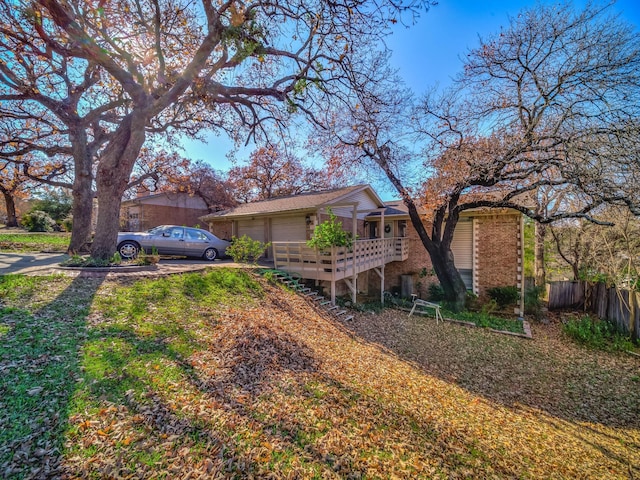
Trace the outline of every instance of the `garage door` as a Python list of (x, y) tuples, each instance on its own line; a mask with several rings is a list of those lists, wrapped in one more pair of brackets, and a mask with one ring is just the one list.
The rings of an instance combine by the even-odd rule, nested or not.
[(473, 288), (473, 224), (471, 219), (459, 220), (454, 233), (451, 249), (454, 255), (455, 265), (459, 272), (468, 290)]
[(272, 241), (276, 242), (283, 241), (302, 241), (306, 240), (306, 225), (305, 218), (300, 216), (295, 217), (276, 217), (271, 220), (271, 229)]
[(238, 223), (238, 237), (243, 237), (241, 236), (246, 235), (255, 240), (265, 242), (265, 236), (264, 219), (258, 219), (256, 220), (240, 220)]

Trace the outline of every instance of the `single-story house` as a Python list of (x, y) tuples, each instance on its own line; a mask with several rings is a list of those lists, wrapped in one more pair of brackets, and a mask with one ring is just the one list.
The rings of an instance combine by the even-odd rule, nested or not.
[(122, 202), (120, 214), (121, 220), (121, 229), (125, 231), (144, 231), (159, 225), (168, 224), (190, 226), (204, 225), (200, 218), (210, 212), (206, 204), (200, 197), (191, 195), (185, 192), (164, 192), (156, 194), (143, 194), (131, 199)]
[[(239, 237), (245, 234), (254, 239), (272, 243), (265, 256), (273, 261), (276, 268), (298, 273), (304, 278), (312, 279), (330, 290), (332, 301), (339, 294), (350, 293), (355, 302), (356, 293), (379, 294), (386, 290), (409, 295), (414, 292), (424, 298), (429, 283), (437, 283), (429, 256), (411, 223), (406, 207), (401, 201), (384, 202), (368, 184), (275, 198), (246, 204), (200, 217), (209, 225), (210, 231), (222, 238)], [(456, 265), (469, 290), (483, 297), (489, 288), (497, 286), (516, 286), (523, 291), (523, 217), (519, 212), (505, 209), (477, 209), (465, 212), (461, 217), (455, 231), (452, 247)], [(352, 249), (335, 248), (329, 253), (318, 252), (306, 245), (317, 225), (327, 218), (329, 209), (342, 221), (344, 230), (351, 232), (356, 240)]]

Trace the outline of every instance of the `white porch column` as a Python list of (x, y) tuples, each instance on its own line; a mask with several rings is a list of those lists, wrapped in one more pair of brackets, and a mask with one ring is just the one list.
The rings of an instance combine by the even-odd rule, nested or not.
[(352, 239), (353, 243), (352, 262), (352, 281), (353, 285), (352, 294), (352, 303), (355, 304), (357, 299), (357, 276), (358, 274), (356, 270), (357, 259), (356, 258), (356, 247), (355, 243), (357, 238), (357, 208), (359, 204), (355, 203), (353, 206), (352, 215)]

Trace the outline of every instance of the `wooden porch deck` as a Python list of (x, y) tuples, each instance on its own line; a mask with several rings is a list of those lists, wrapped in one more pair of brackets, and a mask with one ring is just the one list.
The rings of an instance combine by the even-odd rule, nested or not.
[(384, 282), (384, 265), (394, 261), (405, 261), (408, 257), (408, 238), (390, 238), (359, 240), (355, 241), (351, 250), (341, 247), (333, 247), (330, 252), (320, 252), (313, 248), (308, 247), (304, 241), (292, 242), (272, 242), (274, 267), (281, 270), (298, 274), (303, 278), (324, 281), (330, 281), (332, 285), (332, 301), (335, 301), (335, 281), (344, 280), (355, 295), (355, 281), (358, 274), (368, 270), (375, 269)]

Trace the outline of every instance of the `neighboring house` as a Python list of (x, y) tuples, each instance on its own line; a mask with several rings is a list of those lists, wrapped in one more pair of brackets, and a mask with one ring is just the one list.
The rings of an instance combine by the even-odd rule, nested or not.
[[(277, 198), (240, 205), (234, 208), (200, 217), (213, 233), (222, 238), (239, 237), (245, 234), (254, 239), (273, 243), (267, 254), (277, 268), (298, 273), (304, 278), (316, 280), (318, 284), (327, 287), (334, 302), (336, 295), (350, 293), (354, 302), (357, 293), (380, 294), (385, 290), (408, 296), (413, 292), (425, 298), (429, 283), (437, 283), (429, 257), (409, 219), (406, 207), (402, 202), (383, 202), (369, 185), (358, 185), (344, 188)], [(488, 288), (496, 286), (517, 286), (523, 288), (522, 266), (523, 246), (522, 241), (523, 221), (520, 212), (508, 210), (480, 209), (466, 212), (461, 217), (456, 229), (452, 246), (456, 264), (469, 290), (481, 296), (485, 295)], [(343, 228), (357, 238), (351, 251), (335, 247), (331, 253), (320, 253), (306, 246), (306, 240), (310, 239), (315, 227), (326, 218), (328, 208), (343, 222)]]
[(121, 228), (125, 231), (144, 231), (159, 225), (169, 225), (192, 226), (202, 224), (200, 217), (209, 213), (206, 203), (199, 197), (190, 195), (184, 192), (167, 192), (156, 194), (146, 195), (123, 201), (121, 205)]

